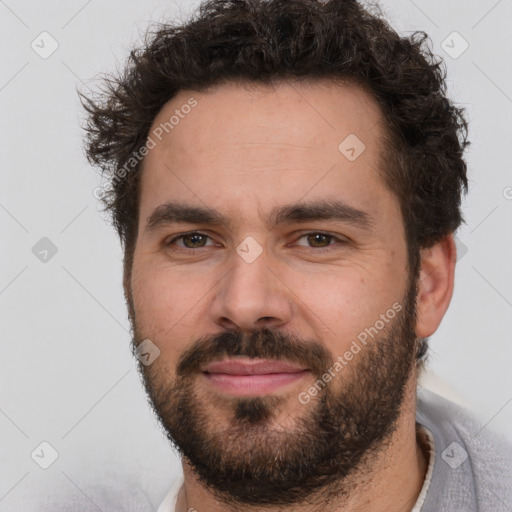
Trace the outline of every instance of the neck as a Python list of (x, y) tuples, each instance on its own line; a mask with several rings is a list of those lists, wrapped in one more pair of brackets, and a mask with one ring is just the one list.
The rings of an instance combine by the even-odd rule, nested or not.
[[(343, 488), (343, 493), (336, 493), (334, 489), (323, 489), (306, 504), (299, 504), (286, 507), (281, 506), (275, 507), (265, 506), (266, 512), (317, 512), (329, 505), (329, 510), (334, 512), (404, 512), (412, 509), (422, 488), (427, 468), (427, 460), (416, 434), (416, 375), (409, 383), (395, 431), (376, 454), (372, 454), (371, 460), (362, 461), (358, 470), (340, 482), (338, 488)], [(202, 511), (217, 512), (257, 512), (257, 508), (245, 505), (235, 504), (228, 506), (216, 498), (211, 491), (199, 481), (188, 463), (183, 460), (184, 484), (179, 494), (176, 512)]]

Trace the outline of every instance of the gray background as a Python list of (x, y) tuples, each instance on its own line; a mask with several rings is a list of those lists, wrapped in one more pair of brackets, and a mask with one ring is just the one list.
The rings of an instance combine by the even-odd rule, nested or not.
[[(79, 124), (82, 116), (76, 90), (78, 85), (122, 65), (130, 47), (137, 42), (149, 23), (186, 15), (197, 2), (75, 0), (71, 1), (0, 0), (0, 33), (2, 52), (0, 79), (2, 187), (0, 191), (0, 221), (2, 236), (2, 263), (0, 267), (0, 291), (2, 355), (0, 361), (0, 509), (6, 511), (29, 510), (49, 491), (71, 493), (83, 499), (95, 479), (105, 482), (121, 478), (147, 494), (156, 508), (179, 471), (179, 464), (149, 408), (129, 350), (129, 327), (122, 289), (121, 247), (112, 228), (108, 225), (92, 192), (100, 183), (100, 176), (84, 161)], [(512, 327), (512, 178), (510, 157), (512, 106), (512, 77), (510, 35), (512, 0), (467, 1), (391, 0), (381, 2), (392, 25), (402, 33), (424, 29), (432, 39), (434, 51), (446, 59), (450, 97), (468, 109), (472, 146), (468, 154), (470, 190), (463, 207), (467, 223), (458, 233), (460, 254), (452, 303), (437, 333), (431, 339), (431, 359), (426, 385), (471, 408), (481, 420), (482, 427), (506, 433), (512, 423), (511, 331)], [(60, 454), (46, 471), (36, 464), (30, 454), (45, 440)], [(32, 41), (40, 42), (45, 30), (59, 43), (56, 51), (44, 60), (31, 46)], [(50, 239), (58, 251), (42, 262), (35, 254), (43, 237)], [(465, 43), (452, 32), (456, 31), (469, 43), (468, 49), (455, 59)], [(45, 40), (44, 49), (50, 49), (50, 39)]]

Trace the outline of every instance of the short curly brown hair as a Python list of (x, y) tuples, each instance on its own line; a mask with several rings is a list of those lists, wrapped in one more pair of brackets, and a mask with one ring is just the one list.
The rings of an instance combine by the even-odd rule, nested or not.
[[(385, 153), (379, 170), (386, 184), (398, 199), (404, 223), (411, 272), (417, 276), (420, 262), (419, 249), (431, 246), (458, 228), (463, 220), (460, 209), (462, 192), (467, 192), (466, 164), (462, 156), (467, 145), (467, 125), (462, 108), (457, 108), (446, 96), (444, 62), (432, 55), (425, 32), (418, 31), (407, 37), (400, 37), (384, 19), (379, 9), (365, 8), (355, 0), (207, 0), (201, 4), (198, 11), (184, 24), (164, 24), (146, 35), (144, 45), (131, 51), (122, 73), (105, 77), (97, 97), (80, 96), (88, 115), (86, 127), (86, 153), (90, 162), (100, 168), (109, 178), (110, 185), (101, 198), (123, 243), (125, 271), (130, 276), (138, 226), (140, 163), (136, 161), (129, 172), (118, 173), (145, 144), (153, 121), (165, 103), (183, 89), (204, 92), (210, 87), (231, 81), (266, 85), (281, 81), (321, 79), (347, 81), (363, 87), (375, 98), (382, 110), (387, 129)], [(418, 356), (420, 360), (426, 352), (425, 343)]]

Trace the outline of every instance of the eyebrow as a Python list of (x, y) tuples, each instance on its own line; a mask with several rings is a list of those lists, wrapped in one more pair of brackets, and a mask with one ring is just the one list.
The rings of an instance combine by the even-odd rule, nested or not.
[[(328, 221), (340, 221), (368, 231), (373, 230), (376, 221), (368, 213), (351, 206), (342, 201), (334, 201), (320, 200), (311, 202), (304, 202), (275, 207), (271, 211), (265, 220), (266, 228), (270, 230), (274, 227), (285, 224), (299, 223), (323, 220)], [(148, 218), (145, 227), (145, 231), (155, 231), (162, 227), (179, 223), (200, 224), (214, 226), (226, 225), (229, 229), (233, 227), (233, 222), (217, 210), (175, 202), (168, 202), (157, 207)]]

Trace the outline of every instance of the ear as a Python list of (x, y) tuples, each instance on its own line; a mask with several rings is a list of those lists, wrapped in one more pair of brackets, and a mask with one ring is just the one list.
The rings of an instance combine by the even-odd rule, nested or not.
[(125, 263), (123, 270), (123, 287), (125, 298), (127, 298), (129, 294), (130, 290), (130, 276)]
[(451, 300), (453, 292), (456, 257), (456, 248), (453, 233), (450, 233), (432, 247), (420, 250), (421, 266), (418, 285), (417, 308), (416, 335), (422, 339), (432, 335), (438, 328)]
[(135, 317), (135, 313), (133, 301), (131, 282), (132, 271), (133, 265), (133, 258), (130, 261), (125, 258), (124, 260), (123, 271), (123, 287), (125, 299), (126, 305), (127, 303), (129, 317), (132, 330), (134, 327)]

